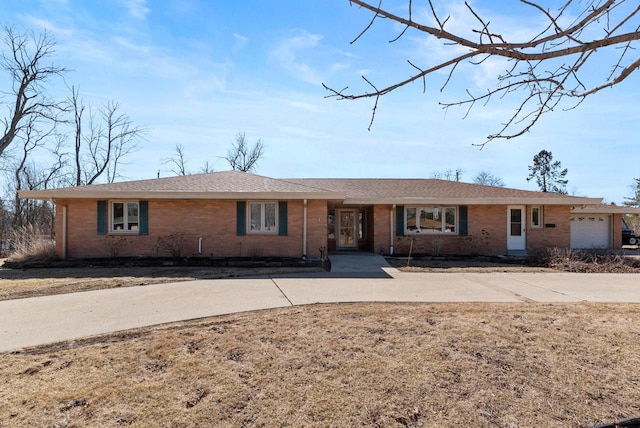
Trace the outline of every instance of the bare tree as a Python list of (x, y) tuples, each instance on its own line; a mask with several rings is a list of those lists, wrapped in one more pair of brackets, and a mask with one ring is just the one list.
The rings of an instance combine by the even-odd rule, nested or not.
[(474, 183), (483, 185), (500, 187), (504, 187), (505, 185), (502, 179), (486, 171), (482, 171), (477, 174), (473, 181)]
[[(575, 108), (588, 96), (621, 83), (640, 67), (640, 58), (636, 49), (640, 34), (639, 6), (636, 1), (620, 0), (564, 0), (556, 10), (547, 9), (540, 1), (520, 0), (520, 5), (530, 9), (530, 16), (526, 24), (541, 22), (540, 27), (527, 34), (521, 30), (509, 35), (507, 28), (493, 28), (489, 19), (468, 3), (464, 3), (469, 16), (477, 23), (477, 27), (459, 32), (450, 32), (450, 17), (439, 12), (432, 0), (428, 0), (426, 13), (415, 13), (412, 0), (407, 1), (408, 6), (402, 16), (392, 13), (390, 8), (383, 7), (383, 0), (374, 3), (362, 0), (349, 0), (350, 4), (355, 4), (373, 13), (372, 21), (351, 43), (355, 42), (367, 32), (378, 18), (385, 18), (403, 26), (403, 30), (389, 41), (395, 42), (411, 31), (442, 44), (450, 54), (448, 58), (421, 65), (408, 59), (410, 76), (382, 86), (362, 77), (371, 90), (352, 93), (348, 89), (336, 90), (324, 85), (334, 98), (350, 100), (372, 98), (374, 102), (369, 130), (373, 123), (380, 97), (411, 83), (421, 81), (424, 93), (427, 88), (426, 78), (447, 71), (439, 90), (444, 91), (456, 72), (466, 64), (478, 67), (490, 59), (504, 59), (504, 71), (495, 76), (495, 86), (479, 93), (468, 89), (466, 98), (453, 102), (441, 102), (442, 107), (467, 106), (467, 113), (477, 103), (485, 104), (493, 98), (515, 96), (518, 104), (514, 112), (500, 123), (498, 132), (488, 136), (486, 142), (499, 138), (510, 139), (528, 132), (539, 120), (542, 115), (559, 107), (561, 101), (568, 99), (567, 109)], [(605, 71), (593, 81), (588, 74), (591, 67)], [(415, 16), (430, 16), (427, 22), (416, 22)]]
[(176, 144), (175, 149), (175, 153), (173, 157), (165, 161), (164, 163), (168, 163), (172, 165), (171, 172), (178, 176), (184, 176), (190, 174), (187, 170), (186, 165), (187, 161), (183, 144)]
[[(103, 141), (106, 148), (103, 150), (106, 167), (107, 182), (113, 182), (119, 177), (118, 168), (126, 163), (125, 158), (139, 149), (138, 142), (143, 136), (147, 132), (146, 128), (135, 125), (127, 114), (119, 112), (120, 106), (118, 102), (110, 101), (102, 107), (101, 113), (106, 131)], [(107, 154), (109, 149), (112, 155)]]
[(434, 171), (432, 175), (433, 178), (445, 180), (449, 181), (453, 181), (460, 182), (462, 178), (463, 171), (460, 167), (455, 170), (450, 169), (442, 171)]
[(215, 171), (212, 164), (211, 164), (209, 160), (205, 160), (205, 161), (204, 165), (200, 168), (200, 172), (203, 173), (211, 173)]
[(0, 67), (11, 75), (11, 90), (2, 93), (8, 98), (6, 104), (1, 96), (0, 103), (7, 115), (0, 119), (4, 128), (0, 136), (0, 156), (9, 147), (19, 133), (25, 129), (32, 119), (40, 119), (57, 120), (58, 115), (65, 110), (64, 104), (50, 99), (46, 94), (45, 87), (49, 80), (64, 73), (66, 69), (47, 63), (54, 53), (55, 41), (46, 31), (40, 35), (28, 34), (18, 34), (10, 26), (2, 26), (2, 43), (5, 47), (0, 54)]
[(250, 172), (254, 170), (258, 162), (263, 157), (265, 146), (261, 139), (256, 140), (256, 141), (252, 147), (250, 147), (246, 140), (245, 132), (239, 132), (236, 137), (236, 141), (229, 150), (226, 159), (229, 163), (232, 169), (246, 172)]
[(7, 204), (4, 200), (0, 199), (0, 257), (6, 257), (8, 252), (10, 248), (10, 240), (9, 242), (10, 235), (12, 214), (7, 206)]
[(76, 186), (92, 184), (102, 177), (108, 182), (114, 182), (118, 177), (118, 168), (127, 156), (138, 149), (138, 142), (147, 130), (143, 127), (135, 126), (127, 114), (121, 113), (119, 103), (112, 101), (108, 101), (101, 107), (97, 116), (92, 111), (91, 106), (87, 111), (88, 129), (84, 129), (86, 107), (79, 96), (79, 91), (72, 86), (69, 102), (73, 111), (74, 137), (75, 146), (73, 155), (74, 159), (74, 180)]
[[(192, 174), (192, 172), (187, 169), (187, 159), (184, 147), (182, 144), (177, 144), (175, 147), (175, 152), (173, 156), (162, 163), (167, 164), (171, 164), (172, 166), (171, 172), (176, 175), (181, 176)], [(214, 172), (213, 166), (209, 160), (205, 160), (203, 166), (199, 169), (198, 173), (209, 173)]]
[[(61, 150), (63, 138), (57, 133), (56, 122), (48, 122), (49, 128), (42, 127), (39, 119), (35, 116), (31, 116), (17, 137), (21, 142), (21, 152), (14, 157), (12, 169), (13, 181), (10, 185), (14, 195), (12, 227), (16, 228), (28, 225), (38, 225), (53, 231), (53, 211), (49, 205), (40, 201), (21, 199), (18, 194), (19, 189), (45, 189), (57, 183), (61, 176), (66, 163), (64, 155)], [(35, 151), (48, 151), (50, 160), (46, 165), (36, 164), (30, 159)], [(54, 147), (46, 147), (54, 140)]]

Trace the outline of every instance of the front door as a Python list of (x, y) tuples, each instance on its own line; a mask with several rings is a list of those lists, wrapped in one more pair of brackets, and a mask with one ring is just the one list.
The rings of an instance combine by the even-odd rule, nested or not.
[(525, 206), (508, 206), (507, 243), (507, 250), (517, 251), (526, 249), (526, 213)]
[(357, 210), (353, 209), (342, 209), (338, 211), (338, 221), (337, 228), (338, 226), (337, 247), (339, 249), (355, 249), (357, 246)]

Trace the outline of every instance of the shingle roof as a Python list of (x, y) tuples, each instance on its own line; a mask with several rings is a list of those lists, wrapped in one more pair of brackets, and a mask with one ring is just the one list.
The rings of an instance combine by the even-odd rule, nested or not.
[(458, 202), (464, 200), (479, 200), (514, 203), (518, 200), (526, 201), (537, 200), (539, 204), (546, 203), (550, 204), (559, 203), (565, 204), (569, 203), (584, 204), (584, 198), (574, 197), (558, 194), (490, 186), (436, 179), (289, 179), (289, 181), (308, 186), (327, 189), (332, 191), (345, 193), (345, 198), (353, 203), (363, 203), (367, 201), (375, 201), (393, 203), (398, 203), (416, 201), (445, 201)]
[(600, 199), (574, 197), (563, 195), (432, 179), (277, 179), (236, 171), (211, 173), (65, 188), (40, 191), (20, 191), (22, 197), (38, 199), (110, 198), (232, 199), (270, 198), (277, 199), (316, 199), (339, 200), (352, 204), (373, 204), (377, 203), (394, 204), (414, 203), (465, 204), (574, 204), (579, 205), (600, 203)]
[(640, 214), (640, 208), (636, 207), (622, 206), (616, 205), (598, 204), (600, 205), (584, 205), (572, 207), (571, 212), (575, 214)]
[(41, 199), (56, 198), (142, 197), (149, 198), (211, 199), (229, 199), (243, 197), (285, 197), (293, 199), (298, 199), (315, 197), (322, 199), (336, 196), (324, 190), (312, 188), (306, 185), (237, 171), (225, 171), (221, 172), (208, 173), (152, 179), (54, 189), (43, 191), (21, 191), (21, 196)]

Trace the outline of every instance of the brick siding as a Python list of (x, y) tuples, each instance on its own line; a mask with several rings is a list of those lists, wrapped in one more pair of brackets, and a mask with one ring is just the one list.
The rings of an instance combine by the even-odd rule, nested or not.
[[(307, 204), (307, 248), (303, 250), (303, 201), (297, 200), (288, 201), (288, 236), (247, 234), (237, 237), (236, 216), (236, 200), (150, 200), (148, 214), (148, 235), (108, 233), (104, 235), (97, 234), (97, 200), (62, 200), (57, 202), (56, 230), (58, 254), (62, 255), (62, 206), (67, 206), (67, 258), (89, 258), (145, 256), (171, 256), (173, 250), (182, 256), (205, 257), (267, 256), (300, 257), (304, 254), (311, 258), (320, 257), (320, 246), (327, 246), (327, 225), (328, 203), (323, 200), (309, 200)], [(507, 205), (468, 206), (468, 236), (453, 234), (432, 234), (395, 236), (395, 211), (391, 205), (377, 205), (367, 212), (374, 214), (369, 219), (369, 250), (389, 254), (391, 228), (394, 236), (394, 254), (407, 255), (411, 246), (412, 254), (449, 255), (492, 255), (505, 254), (507, 250)], [(570, 247), (570, 206), (543, 206), (543, 228), (531, 228), (531, 206), (526, 206), (526, 241), (528, 254), (535, 255), (550, 247)], [(614, 247), (620, 247), (620, 218), (617, 214), (614, 218)]]
[[(489, 205), (475, 206), (469, 205), (468, 210), (468, 226), (467, 237), (454, 234), (431, 234), (396, 236), (394, 242), (394, 253), (400, 255), (407, 255), (410, 249), (413, 254), (443, 255), (492, 255), (507, 254), (507, 205)], [(543, 223), (548, 224), (555, 224), (555, 227), (545, 227), (538, 229), (531, 228), (530, 213), (531, 207), (526, 207), (526, 234), (527, 250), (530, 255), (534, 255), (544, 251), (548, 247), (570, 247), (570, 206), (545, 206), (543, 210)], [(377, 230), (376, 238), (383, 241), (388, 240), (388, 214), (386, 215), (387, 226), (382, 230)]]
[[(288, 236), (247, 234), (243, 236), (236, 235), (236, 201), (216, 200), (150, 200), (148, 214), (148, 235), (108, 233), (104, 235), (97, 234), (97, 200), (67, 200), (57, 201), (58, 213), (56, 220), (57, 246), (58, 255), (62, 255), (62, 206), (67, 206), (67, 258), (91, 258), (145, 256), (170, 256), (178, 251), (181, 256), (208, 257), (262, 256), (302, 257), (303, 253), (303, 200), (288, 201)], [(326, 244), (327, 217), (326, 212), (326, 201), (308, 201), (307, 252), (308, 257), (319, 257), (319, 247)]]
[(542, 206), (542, 228), (531, 228), (531, 207), (527, 207), (527, 252), (532, 256), (538, 255), (543, 253), (549, 248), (570, 248), (570, 206)]

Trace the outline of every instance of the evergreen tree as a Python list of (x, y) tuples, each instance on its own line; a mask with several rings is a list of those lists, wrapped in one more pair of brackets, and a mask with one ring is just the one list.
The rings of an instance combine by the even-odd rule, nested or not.
[(640, 207), (640, 178), (637, 178), (633, 180), (635, 180), (635, 184), (631, 186), (633, 190), (633, 193), (631, 197), (625, 198), (624, 202), (624, 205), (629, 206), (636, 207)]
[(533, 165), (528, 167), (530, 174), (526, 179), (529, 181), (535, 178), (540, 190), (544, 192), (567, 194), (566, 186), (569, 181), (565, 178), (568, 172), (567, 168), (561, 170), (561, 161), (553, 161), (552, 153), (550, 151), (542, 150), (533, 158)]

